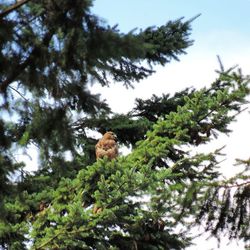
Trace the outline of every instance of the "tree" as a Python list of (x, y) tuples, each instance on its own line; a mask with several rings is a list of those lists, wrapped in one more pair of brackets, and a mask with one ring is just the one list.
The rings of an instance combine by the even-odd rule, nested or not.
[[(249, 78), (234, 69), (224, 70), (222, 66), (210, 88), (197, 89), (186, 89), (171, 96), (167, 94), (160, 97), (154, 96), (148, 100), (137, 100), (134, 110), (126, 114), (115, 114), (99, 96), (91, 94), (88, 88), (90, 83), (108, 85), (110, 81), (121, 82), (128, 87), (152, 74), (154, 65), (159, 64), (163, 66), (183, 53), (193, 43), (189, 38), (192, 19), (171, 21), (160, 27), (150, 27), (144, 30), (123, 34), (117, 28), (109, 26), (91, 13), (92, 0), (66, 1), (35, 1), (20, 1), (19, 5), (2, 4), (0, 18), (0, 81), (1, 103), (0, 142), (1, 153), (0, 158), (1, 184), (0, 244), (3, 249), (45, 249), (184, 249), (192, 243), (192, 238), (187, 232), (191, 227), (203, 223), (210, 232), (218, 237), (225, 232), (231, 237), (249, 241), (249, 160), (238, 161), (246, 166), (244, 170), (229, 180), (221, 180), (221, 174), (218, 169), (221, 149), (216, 149), (210, 153), (192, 154), (191, 149), (209, 142), (221, 133), (230, 133), (228, 126), (242, 109), (249, 92)], [(117, 134), (120, 144), (133, 147), (131, 153), (111, 161), (106, 158), (95, 161), (94, 146), (97, 142), (91, 131), (103, 132), (111, 130)], [(15, 161), (15, 150), (28, 148), (32, 144), (36, 145), (40, 159), (39, 168), (33, 173), (25, 171), (25, 163)], [(72, 156), (71, 161), (64, 156), (69, 151)]]

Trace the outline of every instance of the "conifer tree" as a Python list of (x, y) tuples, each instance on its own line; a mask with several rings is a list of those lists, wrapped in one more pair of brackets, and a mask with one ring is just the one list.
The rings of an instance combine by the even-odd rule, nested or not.
[[(196, 153), (192, 150), (217, 138), (219, 134), (230, 133), (228, 126), (242, 109), (249, 94), (249, 78), (236, 69), (224, 70), (222, 66), (215, 81), (210, 86), (199, 90), (188, 88), (173, 95), (153, 96), (148, 100), (137, 99), (134, 109), (126, 114), (115, 114), (100, 97), (89, 92), (90, 84), (109, 85), (110, 81), (119, 82), (128, 87), (154, 73), (153, 66), (159, 64), (163, 66), (183, 53), (193, 43), (189, 38), (193, 19), (186, 21), (182, 19), (168, 22), (164, 25), (126, 34), (120, 32), (117, 27), (110, 27), (91, 12), (92, 0), (61, 0), (24, 0), (12, 5), (7, 0), (0, 5), (0, 89), (1, 99), (0, 138), (0, 247), (6, 249), (183, 249), (192, 244), (192, 237), (189, 233), (190, 229), (201, 224), (212, 234), (220, 238), (221, 233), (226, 233), (230, 238), (243, 239), (248, 245), (250, 234), (250, 201), (249, 160), (237, 160), (245, 169), (226, 181), (221, 179), (219, 158), (224, 149), (216, 149), (209, 153)], [(106, 158), (96, 161), (94, 151), (97, 140), (90, 131), (103, 133), (110, 130), (116, 133), (120, 144), (131, 147), (131, 153), (111, 161)], [(32, 173), (25, 171), (25, 163), (16, 161), (15, 152), (19, 149), (26, 149), (34, 144), (39, 152), (39, 168)], [(70, 151), (72, 157), (71, 161), (64, 156)]]

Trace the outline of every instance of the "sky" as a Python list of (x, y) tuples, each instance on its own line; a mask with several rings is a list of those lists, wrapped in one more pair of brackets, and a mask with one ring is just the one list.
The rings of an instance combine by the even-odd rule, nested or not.
[[(194, 41), (194, 45), (187, 49), (187, 54), (180, 57), (180, 61), (173, 61), (164, 67), (157, 67), (157, 72), (147, 79), (135, 84), (133, 89), (127, 89), (119, 84), (113, 84), (109, 87), (102, 87), (97, 84), (92, 86), (91, 92), (96, 93), (102, 93), (102, 97), (105, 98), (115, 112), (125, 113), (133, 108), (134, 104), (135, 98), (149, 98), (153, 94), (160, 95), (163, 93), (172, 93), (191, 86), (198, 88), (209, 85), (215, 80), (217, 75), (215, 71), (219, 66), (217, 55), (219, 55), (223, 63), (225, 68), (227, 68), (238, 65), (242, 68), (244, 74), (250, 75), (250, 0), (204, 0), (200, 1), (191, 0), (187, 1), (183, 0), (128, 0), (124, 1), (116, 0), (95, 0), (94, 5), (92, 9), (95, 14), (101, 17), (111, 26), (118, 24), (120, 31), (124, 33), (128, 32), (136, 28), (143, 29), (149, 26), (159, 26), (165, 24), (167, 21), (184, 17), (184, 20), (188, 20), (201, 13), (201, 16), (192, 22), (192, 28), (191, 37)], [(225, 176), (231, 176), (237, 169), (233, 164), (235, 158), (247, 159), (250, 155), (250, 105), (248, 105), (249, 110), (238, 116), (238, 121), (231, 126), (233, 133), (228, 136), (222, 136), (218, 141), (213, 143), (211, 147), (219, 147), (226, 145), (224, 152), (228, 155), (222, 165), (222, 170)], [(207, 240), (203, 237), (196, 240), (197, 245), (189, 248), (189, 250), (209, 250), (213, 249), (234, 250), (243, 250), (245, 246), (241, 243), (232, 242), (228, 245), (228, 240), (223, 240), (219, 249), (215, 240), (211, 239)]]

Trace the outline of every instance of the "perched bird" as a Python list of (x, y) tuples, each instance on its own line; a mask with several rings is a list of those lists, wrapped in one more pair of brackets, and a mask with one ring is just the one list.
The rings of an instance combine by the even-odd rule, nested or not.
[(103, 136), (98, 142), (95, 147), (96, 155), (96, 159), (102, 158), (106, 156), (111, 160), (112, 159), (116, 158), (118, 155), (118, 146), (116, 141), (117, 139), (116, 135), (112, 132), (108, 131), (110, 132), (106, 132)]

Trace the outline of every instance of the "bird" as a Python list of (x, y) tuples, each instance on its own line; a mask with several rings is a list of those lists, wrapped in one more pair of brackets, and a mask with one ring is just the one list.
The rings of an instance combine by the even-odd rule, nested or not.
[(107, 158), (111, 160), (116, 158), (118, 156), (118, 152), (117, 137), (113, 132), (109, 131), (108, 130), (103, 136), (97, 143), (95, 147), (96, 157), (97, 160), (106, 156)]

